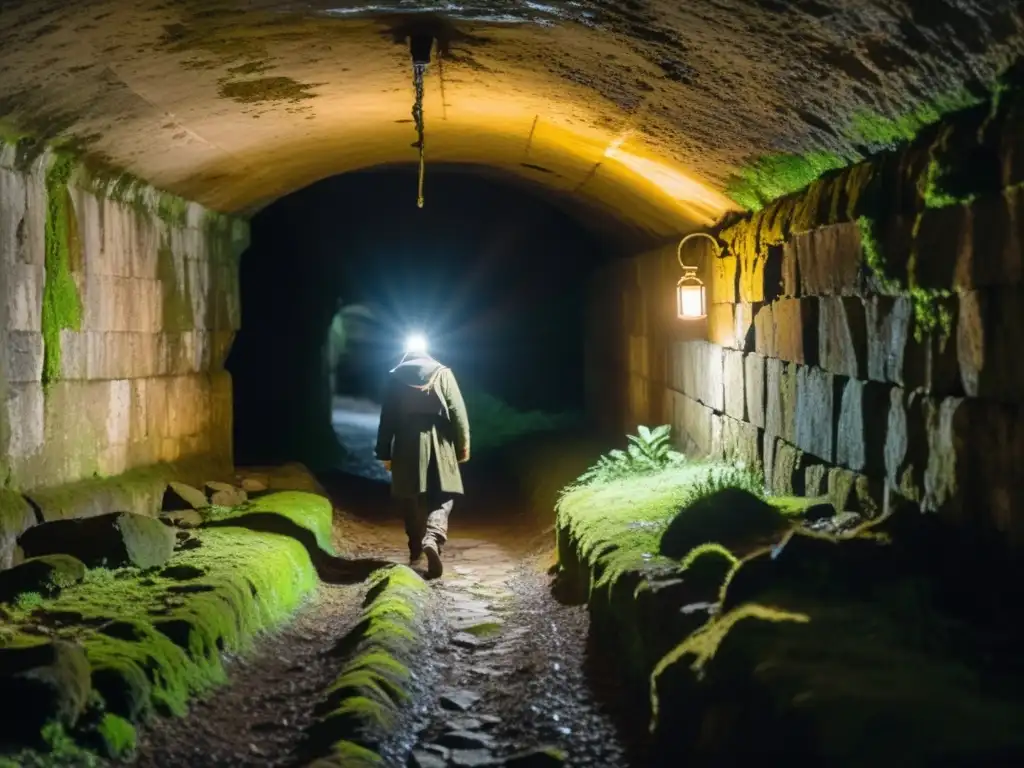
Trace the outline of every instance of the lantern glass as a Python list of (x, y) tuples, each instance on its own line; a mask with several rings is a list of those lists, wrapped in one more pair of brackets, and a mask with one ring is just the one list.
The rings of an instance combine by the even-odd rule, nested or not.
[(705, 317), (706, 313), (705, 304), (705, 286), (696, 278), (690, 277), (681, 279), (677, 285), (677, 314), (680, 319), (699, 319)]

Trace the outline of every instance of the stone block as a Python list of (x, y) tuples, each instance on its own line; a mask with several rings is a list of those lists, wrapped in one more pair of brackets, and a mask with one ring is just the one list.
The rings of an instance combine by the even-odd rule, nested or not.
[(753, 352), (755, 348), (754, 304), (740, 302), (734, 306), (735, 338), (735, 347), (746, 352)]
[(833, 461), (833, 439), (835, 428), (834, 401), (833, 395), (834, 377), (823, 369), (807, 366), (795, 366), (797, 383), (797, 404), (795, 418), (795, 444), (803, 451), (826, 461)]
[(736, 348), (740, 346), (742, 340), (737, 336), (736, 327), (734, 305), (728, 304), (713, 304), (708, 309), (707, 327), (708, 331), (708, 339), (713, 343), (725, 347)]
[(42, 448), (45, 436), (45, 425), (44, 410), (45, 400), (41, 384), (37, 382), (11, 383), (7, 389), (5, 401), (6, 417), (8, 432), (5, 454), (11, 458), (22, 458), (30, 456)]
[(800, 283), (800, 294), (805, 296), (862, 294), (863, 290), (861, 275), (864, 262), (861, 245), (860, 231), (856, 223), (842, 223), (824, 227), (794, 236), (785, 247), (794, 253), (790, 258), (796, 260)]
[(921, 212), (915, 245), (916, 255), (914, 272), (917, 283), (921, 288), (948, 290), (954, 287), (954, 275), (960, 262), (971, 263), (972, 259), (972, 219), (970, 209), (964, 205), (953, 205), (941, 208), (926, 208)]
[(772, 473), (770, 485), (771, 492), (776, 495), (802, 495), (805, 465), (803, 452), (794, 446), (783, 440), (777, 440), (775, 446), (775, 453), (772, 465)]
[(45, 277), (45, 272), (41, 265), (17, 262), (3, 267), (6, 273), (6, 280), (0, 282), (0, 286), (4, 287), (4, 295), (0, 297), (4, 302), (7, 315), (7, 327), (12, 330), (37, 332), (41, 330), (42, 302)]
[(26, 331), (13, 331), (7, 334), (6, 348), (3, 352), (5, 359), (4, 371), (8, 383), (38, 382), (41, 380), (43, 361), (43, 341), (41, 333)]
[(1020, 354), (1022, 328), (1024, 324), (1024, 290), (1008, 287), (965, 292), (959, 295), (959, 312), (956, 347), (960, 378), (964, 391), (968, 396), (1014, 402), (1024, 401), (1024, 354)]
[[(629, 369), (632, 373), (647, 377), (650, 372), (648, 350), (649, 345), (647, 338), (643, 336), (630, 335), (628, 340), (629, 348)], [(189, 370), (196, 371), (204, 369), (201, 352), (199, 358), (191, 355)], [(189, 333), (189, 338), (194, 342), (207, 339), (207, 333), (200, 331)]]
[(753, 303), (765, 301), (765, 257), (758, 253), (747, 250), (739, 255), (739, 301)]
[(877, 382), (865, 382), (849, 378), (842, 386), (836, 442), (836, 463), (858, 472), (865, 472), (873, 476), (880, 477), (885, 475), (885, 456), (886, 434), (890, 404), (890, 386)]
[(896, 297), (874, 296), (865, 301), (865, 319), (867, 330), (867, 377), (876, 381), (903, 384), (904, 357), (913, 322), (913, 308), (909, 297)]
[(772, 304), (772, 320), (774, 327), (775, 356), (793, 362), (811, 365), (817, 364), (818, 344), (818, 302), (816, 296), (802, 299), (781, 299)]
[[(0, 168), (0, 269), (5, 271), (18, 262), (25, 263), (24, 252), (24, 239), (26, 234), (27, 218), (31, 216), (27, 203), (25, 180), (26, 175), (4, 168)], [(40, 209), (39, 214), (42, 215), (44, 209)]]
[(956, 290), (968, 290), (976, 288), (993, 286), (1009, 286), (1019, 284), (1024, 274), (1024, 194), (1019, 188), (1005, 190), (1000, 194), (988, 195), (972, 203), (970, 208), (973, 224), (971, 229), (972, 243), (963, 245), (958, 251), (954, 280)]
[(792, 443), (796, 442), (797, 380), (797, 365), (784, 362), (775, 358), (768, 358), (765, 363), (766, 378), (765, 397), (765, 430)]
[(677, 356), (678, 378), (681, 384), (680, 391), (692, 399), (697, 400), (719, 412), (724, 411), (724, 394), (723, 347), (706, 342), (694, 341), (674, 345), (674, 351)]
[(891, 488), (907, 499), (920, 504), (923, 496), (924, 474), (928, 459), (928, 445), (926, 409), (929, 405), (927, 397), (920, 391), (907, 392), (901, 388), (895, 387), (890, 390), (890, 405), (887, 419), (885, 453), (886, 481)]
[(795, 248), (788, 243), (783, 249), (781, 269), (782, 271), (782, 285), (781, 296), (788, 298), (796, 298), (800, 296), (800, 277), (799, 264)]
[(766, 425), (765, 418), (765, 357), (755, 353), (744, 354), (745, 403), (747, 420), (757, 427), (764, 429)]
[(877, 517), (884, 511), (885, 486), (881, 481), (843, 468), (833, 467), (828, 470), (826, 492), (830, 501), (837, 510), (852, 511), (869, 518)]
[(775, 336), (775, 327), (772, 305), (766, 304), (758, 308), (754, 317), (755, 339), (755, 351), (762, 356), (774, 358), (778, 357)]
[(807, 497), (813, 497), (824, 496), (828, 494), (828, 481), (829, 467), (822, 464), (806, 466), (804, 474), (804, 492)]
[(826, 296), (819, 299), (818, 361), (822, 368), (834, 373), (854, 378), (868, 378), (868, 340), (866, 314), (863, 301), (858, 297)]
[(722, 454), (725, 459), (742, 462), (749, 467), (757, 467), (762, 465), (762, 435), (761, 430), (747, 422), (724, 416), (721, 418), (722, 432)]
[(744, 357), (743, 353), (735, 350), (723, 350), (724, 405), (725, 414), (735, 419), (746, 420)]
[(709, 303), (714, 304), (726, 303), (731, 304), (736, 303), (738, 296), (738, 260), (736, 256), (727, 255), (722, 257), (711, 257), (710, 262), (710, 267), (709, 271), (711, 276), (709, 295)]
[(155, 518), (126, 512), (112, 512), (101, 515), (85, 518), (47, 522), (33, 527), (19, 538), (19, 544), (27, 558), (59, 554), (72, 555), (88, 566), (113, 568), (132, 566), (144, 569), (157, 567), (167, 562), (173, 553), (175, 538), (174, 531)]
[(675, 400), (675, 416), (677, 420), (676, 428), (683, 437), (684, 452), (706, 456), (712, 453), (714, 446), (712, 419), (713, 411), (700, 403), (684, 395), (678, 395)]

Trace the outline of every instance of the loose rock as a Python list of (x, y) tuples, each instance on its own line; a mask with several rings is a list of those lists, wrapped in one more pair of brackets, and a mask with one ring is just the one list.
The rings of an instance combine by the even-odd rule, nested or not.
[(210, 481), (205, 484), (206, 495), (209, 500), (210, 504), (217, 506), (230, 507), (238, 506), (246, 502), (248, 497), (245, 491), (229, 484), (214, 481)]
[(242, 489), (248, 494), (257, 493), (261, 493), (267, 491), (269, 487), (265, 479), (254, 477), (247, 477), (242, 479), (240, 484)]
[(492, 747), (494, 743), (493, 737), (472, 731), (453, 731), (443, 734), (435, 741), (444, 746), (450, 747), (454, 749), (484, 749)]
[(414, 750), (410, 756), (409, 763), (409, 768), (446, 768), (448, 759), (424, 750)]
[(170, 482), (165, 490), (162, 502), (162, 511), (179, 511), (200, 509), (208, 506), (207, 498), (202, 491), (186, 484), (177, 482)]
[(471, 691), (463, 690), (441, 695), (440, 702), (442, 707), (449, 710), (466, 711), (479, 701), (481, 697), (480, 695)]
[(503, 765), (509, 768), (555, 768), (566, 764), (566, 756), (562, 751), (553, 747), (543, 747), (516, 754), (505, 759)]
[(51, 595), (63, 588), (79, 582), (85, 577), (86, 566), (79, 560), (69, 555), (57, 554), (31, 558), (8, 570), (0, 571), (0, 602), (12, 602), (19, 594), (27, 592), (36, 592), (46, 595)]
[(73, 555), (89, 567), (104, 567), (114, 568), (132, 565), (145, 569), (163, 565), (173, 554), (176, 538), (173, 530), (156, 519), (122, 511), (89, 518), (48, 522), (29, 529), (17, 541), (27, 558), (59, 554)]
[(450, 764), (462, 768), (479, 768), (482, 766), (489, 766), (500, 765), (500, 761), (496, 760), (491, 752), (484, 750), (456, 750), (451, 753)]

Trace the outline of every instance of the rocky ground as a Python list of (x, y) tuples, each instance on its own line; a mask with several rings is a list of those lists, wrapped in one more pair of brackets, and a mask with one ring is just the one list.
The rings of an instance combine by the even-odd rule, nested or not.
[[(625, 733), (642, 733), (643, 723), (629, 723), (627, 697), (608, 673), (614, 667), (590, 647), (586, 607), (561, 605), (552, 595), (548, 568), (553, 562), (553, 537), (549, 523), (524, 513), (513, 496), (491, 478), (476, 478), (463, 508), (456, 508), (445, 556), (446, 574), (434, 583), (440, 631), (423, 665), (439, 671), (439, 681), (412, 732), (398, 739), (414, 747), (409, 764), (427, 767), (488, 765), (512, 756), (542, 752), (551, 764), (625, 766), (636, 763), (636, 753)], [(337, 673), (341, 662), (331, 651), (357, 617), (364, 587), (324, 585), (286, 628), (261, 640), (254, 655), (229, 664), (229, 683), (194, 705), (186, 719), (160, 719), (142, 731), (137, 766), (275, 766), (301, 763), (305, 728), (311, 724), (317, 699)], [(336, 429), (355, 455), (345, 473), (325, 480), (336, 507), (335, 543), (345, 554), (405, 561), (407, 553), (401, 522), (387, 506), (387, 488), (368, 453), (368, 429), (376, 423), (370, 408), (344, 412), (334, 420)]]

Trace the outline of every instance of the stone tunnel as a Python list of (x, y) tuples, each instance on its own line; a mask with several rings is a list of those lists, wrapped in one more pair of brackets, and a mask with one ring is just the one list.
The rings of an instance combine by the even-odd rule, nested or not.
[[(0, 766), (117, 763), (137, 754), (142, 765), (665, 765), (770, 754), (842, 764), (1007, 764), (1024, 756), (1019, 686), (1024, 671), (1007, 651), (1023, 536), (1024, 376), (1014, 323), (1024, 319), (1024, 11), (1017, 0), (637, 0), (520, 1), (178, 0), (0, 0), (0, 673), (38, 708), (14, 731), (0, 727)], [(441, 177), (483, 180), (557, 212), (581, 232), (572, 279), (580, 283), (585, 429), (536, 439), (500, 466), (516, 465), (530, 532), (557, 530), (557, 553), (517, 530), (506, 553), (488, 531), (449, 546), (456, 569), (437, 587), (386, 561), (397, 559), (376, 492), (291, 465), (235, 467), (309, 460), (291, 447), (257, 448), (260, 417), (290, 424), (296, 433), (331, 432), (331, 400), (318, 365), (321, 340), (274, 360), (285, 376), (246, 369), (276, 326), (279, 339), (321, 333), (335, 305), (308, 322), (285, 317), (304, 302), (305, 284), (280, 292), (301, 253), (263, 262), (259, 254), (309, 189), (338, 177), (365, 186), (390, 169), (403, 175), (395, 205), (429, 217)], [(587, 632), (612, 637), (599, 652), (615, 680), (545, 681), (579, 694), (564, 732), (507, 714), (536, 692), (502, 698), (452, 677), (489, 645), (575, 669), (551, 647), (589, 647)], [(174, 718), (234, 733), (224, 713), (257, 699), (271, 711), (283, 687), (258, 693), (276, 654), (309, 673), (312, 689), (295, 695), (293, 741), (237, 729), (235, 740), (185, 752)], [(572, 479), (630, 434), (634, 447), (665, 424), (659, 473), (589, 485)], [(556, 628), (530, 633), (529, 610), (466, 607), (528, 560), (538, 567), (502, 595), (542, 600)], [(147, 615), (124, 617), (100, 572), (120, 556), (118, 576), (170, 590)], [(397, 686), (412, 657), (407, 636), (434, 646), (452, 630), (463, 645)], [(399, 603), (396, 646), (374, 651), (375, 601)], [(67, 542), (119, 538), (95, 563)], [(290, 657), (295, 632), (315, 634), (322, 652)], [(595, 724), (580, 712), (602, 709), (601, 689), (624, 710)], [(880, 625), (884, 643), (848, 649), (849, 639)], [(840, 642), (836, 658), (811, 659), (813, 642)], [(223, 672), (221, 650), (257, 656)], [(186, 715), (189, 700), (220, 685), (208, 706)], [(259, 263), (263, 289), (246, 289), (245, 270)], [(556, 589), (532, 556), (556, 561)], [(623, 522), (603, 509), (633, 495)], [(545, 254), (517, 268), (545, 275)], [(286, 633), (266, 647), (252, 639), (265, 630)], [(281, 569), (296, 573), (286, 588), (272, 586)], [(881, 730), (879, 752), (858, 745)], [(756, 724), (755, 709), (785, 713)], [(442, 690), (438, 716), (425, 702)]]

